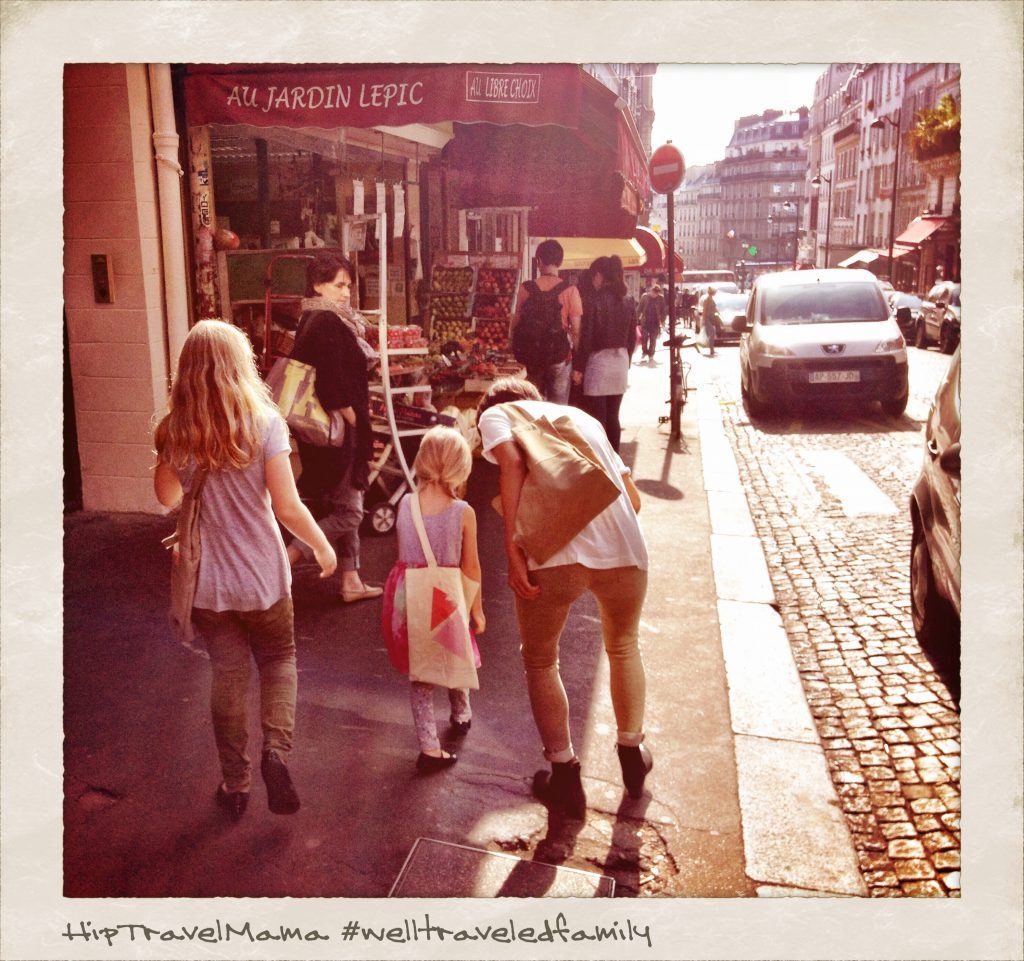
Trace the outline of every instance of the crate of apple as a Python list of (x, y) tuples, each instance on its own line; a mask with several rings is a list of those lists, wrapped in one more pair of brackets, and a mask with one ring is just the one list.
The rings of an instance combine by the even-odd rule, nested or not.
[(468, 305), (468, 298), (462, 295), (443, 294), (432, 297), (430, 308), (434, 320), (462, 319), (466, 317)]
[(511, 296), (499, 295), (482, 298), (478, 295), (475, 305), (474, 312), (477, 317), (484, 318), (507, 318), (510, 312), (511, 302)]
[(507, 318), (479, 319), (476, 326), (476, 337), (479, 347), (484, 350), (502, 351), (507, 349), (509, 345), (508, 330), (508, 322)]
[(431, 335), (431, 340), (436, 343), (441, 344), (451, 341), (461, 341), (467, 339), (469, 330), (469, 321), (463, 317), (439, 318), (435, 316), (432, 322)]
[(453, 268), (435, 267), (433, 273), (431, 281), (431, 292), (435, 293), (440, 292), (467, 293), (471, 290), (473, 283), (473, 267)]
[(503, 295), (510, 297), (514, 292), (517, 279), (518, 271), (498, 268), (479, 268), (476, 291), (478, 295)]

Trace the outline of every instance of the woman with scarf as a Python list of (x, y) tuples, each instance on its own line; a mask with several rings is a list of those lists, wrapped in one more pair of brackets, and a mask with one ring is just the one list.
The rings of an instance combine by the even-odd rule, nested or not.
[(583, 314), (579, 338), (573, 353), (573, 383), (582, 386), (582, 408), (602, 424), (612, 448), (618, 453), (621, 434), (619, 411), (627, 385), (630, 357), (636, 345), (636, 326), (634, 314), (626, 303), (626, 287), (623, 277), (621, 260), (616, 256), (597, 258), (589, 268), (589, 283), (580, 283), (583, 306)]
[[(373, 446), (369, 407), (369, 372), (379, 359), (365, 339), (365, 323), (350, 307), (351, 289), (356, 275), (349, 260), (321, 254), (307, 268), (306, 292), (291, 358), (312, 365), (316, 372), (315, 391), (320, 402), (327, 411), (340, 411), (348, 427), (342, 447), (317, 447), (298, 441), (302, 470), (298, 486), (305, 497), (321, 500), (327, 511), (317, 523), (329, 540), (337, 542), (338, 567), (341, 572), (340, 601), (348, 603), (380, 596), (383, 588), (364, 584), (359, 574), (360, 558), (359, 527), (363, 517), (363, 500), (368, 481), (368, 466)], [(310, 549), (302, 542), (294, 539), (287, 549), (290, 562), (313, 558)]]

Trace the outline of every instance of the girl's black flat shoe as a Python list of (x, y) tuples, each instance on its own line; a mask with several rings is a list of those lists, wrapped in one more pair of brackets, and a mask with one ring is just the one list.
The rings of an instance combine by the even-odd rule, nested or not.
[(427, 754), (421, 752), (417, 759), (416, 766), (419, 771), (424, 772), (434, 772), (442, 770), (452, 766), (457, 760), (457, 754), (451, 752), (446, 756), (435, 756)]
[(238, 822), (246, 810), (249, 799), (249, 792), (228, 792), (222, 783), (218, 788), (215, 797), (216, 804), (227, 812), (232, 821)]
[(471, 727), (471, 720), (461, 721), (456, 721), (454, 718), (450, 717), (450, 726), (452, 734), (458, 737), (463, 737), (467, 735)]

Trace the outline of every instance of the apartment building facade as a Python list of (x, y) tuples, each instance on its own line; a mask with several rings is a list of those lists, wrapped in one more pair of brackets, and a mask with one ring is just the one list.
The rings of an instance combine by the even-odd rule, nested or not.
[(739, 260), (754, 260), (762, 262), (793, 262), (797, 255), (799, 217), (803, 203), (807, 166), (807, 138), (809, 111), (806, 106), (790, 113), (772, 110), (738, 119), (725, 157), (717, 166), (720, 202), (720, 264), (727, 266)]

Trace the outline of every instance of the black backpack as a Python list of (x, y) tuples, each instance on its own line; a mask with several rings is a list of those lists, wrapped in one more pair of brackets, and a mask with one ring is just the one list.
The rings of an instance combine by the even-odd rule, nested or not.
[(548, 291), (542, 291), (534, 281), (524, 283), (529, 295), (522, 306), (520, 319), (514, 330), (512, 347), (515, 358), (530, 370), (535, 370), (560, 363), (566, 359), (571, 349), (571, 343), (562, 321), (562, 307), (558, 297), (570, 285), (564, 279)]

